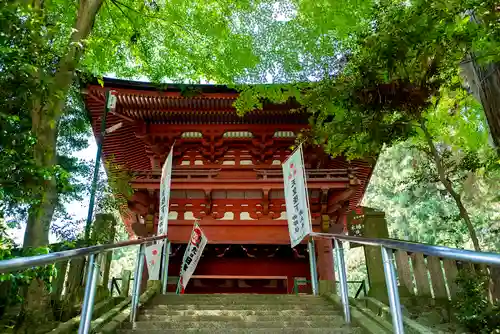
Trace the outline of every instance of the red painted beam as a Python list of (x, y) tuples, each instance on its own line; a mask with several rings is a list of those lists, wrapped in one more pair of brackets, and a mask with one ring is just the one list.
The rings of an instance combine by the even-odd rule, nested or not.
[[(202, 220), (200, 224), (210, 244), (269, 244), (284, 245), (290, 243), (289, 231), (287, 225), (275, 226), (251, 226), (225, 225), (221, 226), (211, 225), (205, 225)], [(173, 243), (186, 243), (190, 236), (193, 227), (192, 222), (188, 225), (170, 225), (168, 229), (169, 240)], [(319, 227), (314, 227), (314, 231), (320, 231)]]
[[(176, 131), (185, 132), (204, 132), (208, 128), (212, 133), (236, 131), (248, 131), (256, 134), (260, 134), (264, 133), (273, 134), (277, 131), (299, 131), (305, 128), (309, 128), (310, 126), (306, 124), (210, 124), (209, 126), (205, 126), (198, 124), (149, 124), (147, 127), (148, 134), (155, 135), (160, 135), (164, 133), (171, 133)], [(294, 138), (274, 138), (274, 140), (283, 141), (292, 141), (293, 143)], [(237, 139), (239, 138), (225, 138), (231, 140)], [(248, 141), (252, 139), (245, 139)]]
[[(276, 226), (287, 226), (287, 220), (279, 219), (274, 220), (272, 219), (245, 220), (234, 219), (228, 220), (212, 219), (214, 218), (205, 217), (198, 222), (202, 226), (236, 226), (240, 227), (245, 226), (261, 227)], [(191, 220), (169, 220), (168, 222), (169, 226), (184, 226), (186, 225), (192, 227), (194, 222)], [(320, 218), (316, 218), (318, 219), (313, 219), (313, 225), (320, 227)]]
[[(117, 96), (126, 95), (132, 95), (147, 96), (168, 98), (177, 99), (182, 99), (189, 100), (189, 98), (183, 97), (181, 92), (176, 92), (156, 90), (142, 90), (138, 89), (118, 88), (110, 86), (112, 87), (110, 88), (118, 92)], [(195, 100), (203, 98), (216, 99), (236, 99), (239, 94), (237, 93), (200, 93), (195, 97), (190, 100)], [(92, 92), (99, 91), (102, 95), (106, 90), (111, 87), (102, 87), (98, 85), (90, 85), (86, 88)], [(193, 112), (197, 111), (193, 109)]]
[[(210, 259), (202, 258), (196, 268), (195, 275), (214, 275), (237, 276), (259, 276), (264, 274), (267, 276), (278, 276), (299, 277), (310, 277), (308, 259), (299, 259), (295, 260), (291, 259), (265, 258), (224, 258)], [(169, 272), (173, 276), (178, 275), (180, 268), (180, 263), (171, 263), (169, 267)]]
[[(177, 190), (251, 190), (267, 188), (268, 189), (283, 189), (284, 187), (282, 180), (277, 180), (274, 182), (267, 180), (243, 179), (210, 179), (177, 180), (172, 180), (172, 189)], [(331, 179), (315, 179), (311, 180), (308, 180), (308, 189), (322, 189), (326, 188), (331, 189), (344, 189), (349, 188), (349, 184), (341, 179), (336, 181)], [(158, 179), (157, 183), (147, 179), (143, 183), (139, 180), (135, 180), (130, 183), (133, 189), (160, 189), (160, 183)]]

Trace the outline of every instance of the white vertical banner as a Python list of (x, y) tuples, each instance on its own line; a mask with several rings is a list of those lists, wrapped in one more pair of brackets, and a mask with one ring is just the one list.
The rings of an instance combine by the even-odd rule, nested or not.
[(178, 292), (183, 293), (190, 279), (193, 274), (200, 259), (204, 249), (208, 241), (201, 228), (196, 221), (191, 234), (190, 240), (188, 242), (181, 267), (179, 282)]
[(300, 145), (282, 165), (283, 171), (284, 191), (286, 206), (286, 212), (288, 223), (291, 245), (293, 248), (297, 245), (308, 235), (312, 232), (312, 227), (305, 173), (302, 145)]
[(154, 245), (147, 246), (145, 256), (148, 270), (149, 280), (159, 280), (160, 276), (161, 256), (162, 244), (152, 244)]
[(168, 228), (169, 201), (170, 198), (171, 186), (172, 163), (173, 157), (173, 149), (174, 145), (172, 145), (171, 149), (167, 158), (163, 166), (162, 171), (160, 187), (160, 198), (159, 221), (157, 235), (167, 234)]

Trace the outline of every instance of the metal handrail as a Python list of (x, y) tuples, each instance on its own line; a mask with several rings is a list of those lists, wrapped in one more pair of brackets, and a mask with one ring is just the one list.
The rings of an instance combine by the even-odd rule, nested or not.
[(0, 273), (5, 273), (38, 266), (41, 266), (54, 263), (61, 261), (109, 251), (120, 248), (136, 245), (144, 244), (150, 242), (167, 239), (167, 235), (160, 235), (162, 236), (157, 236), (133, 240), (125, 241), (113, 244), (109, 244), (93, 246), (63, 251), (40, 255), (25, 257), (21, 257), (0, 261)]
[[(348, 241), (363, 245), (380, 247), (382, 255), (394, 332), (400, 334), (404, 333), (403, 322), (394, 262), (393, 249), (462, 261), (500, 266), (500, 254), (467, 250), (403, 241), (387, 239), (378, 239), (350, 236), (340, 234), (318, 233), (312, 232), (309, 237), (332, 239), (337, 250), (335, 255), (339, 268), (339, 279), (341, 296), (346, 324), (351, 322), (347, 284), (347, 278), (342, 241)], [(148, 242), (163, 241), (162, 278), (162, 292), (166, 293), (168, 270), (168, 254), (170, 254), (170, 243), (166, 235), (150, 237), (111, 244), (94, 246), (28, 257), (23, 257), (0, 261), (0, 273), (10, 272), (27, 268), (49, 264), (80, 257), (88, 256), (87, 278), (78, 334), (89, 334), (99, 267), (99, 262), (96, 257), (101, 253), (129, 246), (140, 245), (136, 265), (132, 295), (130, 319), (133, 323), (136, 317), (144, 263), (145, 247)], [(311, 281), (314, 290), (314, 283), (318, 281), (316, 277)], [(316, 267), (315, 263), (311, 263), (312, 268)], [(308, 250), (314, 252), (314, 246)]]
[[(359, 288), (356, 291), (354, 298), (357, 299), (362, 291), (363, 291), (365, 297), (367, 295), (366, 290), (366, 285), (364, 280), (362, 281), (357, 280), (349, 281), (348, 279), (347, 283), (350, 284), (360, 284)], [(293, 293), (297, 294), (299, 293), (298, 288), (298, 284), (301, 283), (311, 284), (312, 282), (311, 280), (303, 279), (299, 279), (301, 280), (296, 279), (294, 282), (294, 286), (292, 292)], [(335, 281), (335, 283), (342, 283), (339, 281)]]
[(345, 323), (351, 323), (349, 301), (347, 287), (347, 279), (342, 242), (347, 241), (367, 246), (371, 246), (380, 247), (387, 288), (389, 303), (393, 326), (394, 333), (399, 334), (404, 334), (403, 319), (397, 281), (394, 254), (394, 250), (401, 250), (414, 253), (421, 253), (426, 255), (457, 260), (490, 265), (500, 265), (500, 254), (467, 250), (403, 241), (387, 239), (378, 239), (350, 236), (338, 234), (322, 233), (313, 232), (309, 235), (312, 237), (330, 239), (334, 241), (336, 252), (336, 259), (338, 264), (341, 298), (344, 311)]
[(420, 253), (431, 256), (450, 258), (451, 259), (476, 263), (494, 265), (500, 265), (500, 254), (489, 252), (481, 252), (469, 250), (452, 248), (443, 246), (438, 246), (421, 243), (410, 242), (390, 239), (378, 239), (350, 236), (337, 234), (321, 233), (312, 232), (311, 235), (318, 238), (337, 239), (356, 243), (369, 246), (381, 246), (392, 249), (396, 249), (411, 252)]
[(42, 266), (66, 260), (88, 256), (87, 274), (84, 297), (81, 310), (80, 321), (78, 332), (80, 334), (88, 334), (91, 329), (91, 322), (98, 278), (99, 268), (100, 264), (97, 257), (102, 253), (105, 253), (113, 250), (136, 245), (140, 245), (138, 253), (135, 270), (135, 278), (132, 293), (130, 319), (133, 323), (136, 317), (143, 271), (144, 265), (145, 248), (146, 244), (156, 241), (163, 241), (162, 264), (162, 290), (165, 295), (166, 289), (168, 273), (168, 255), (170, 252), (170, 243), (166, 235), (161, 235), (141, 239), (125, 241), (113, 244), (109, 244), (93, 246), (28, 257), (22, 257), (0, 261), (0, 273), (10, 272), (38, 266)]

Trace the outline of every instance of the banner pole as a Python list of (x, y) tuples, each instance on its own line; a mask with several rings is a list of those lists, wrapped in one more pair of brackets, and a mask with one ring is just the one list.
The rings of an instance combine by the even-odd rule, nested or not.
[(101, 120), (101, 124), (99, 136), (97, 136), (97, 147), (96, 158), (94, 168), (94, 172), (91, 187), (90, 199), (89, 203), (88, 212), (86, 220), (84, 237), (85, 245), (89, 247), (91, 229), (92, 227), (92, 221), (95, 203), (95, 199), (97, 190), (97, 184), (99, 177), (99, 172), (101, 161), (102, 152), (103, 144), (105, 138), (106, 130), (107, 115), (112, 107), (109, 105), (112, 93), (108, 88), (105, 94), (105, 107), (103, 115)]
[(183, 258), (181, 264), (181, 268), (179, 274), (179, 276), (176, 289), (176, 294), (179, 295), (181, 290), (181, 279), (183, 275), (184, 269), (183, 271), (183, 266), (185, 262), (187, 254), (187, 251), (189, 247), (189, 240), (186, 246), (186, 250), (183, 256)]
[[(315, 247), (315, 243), (313, 237), (309, 235), (308, 245), (311, 276), (311, 282), (313, 295), (318, 295), (318, 278), (316, 258)], [(310, 231), (312, 231), (312, 220), (307, 183), (307, 176), (305, 168), (305, 164), (302, 146), (302, 142), (299, 147), (300, 151), (300, 155), (302, 163), (303, 169), (303, 176), (305, 188), (305, 196), (307, 209), (307, 213), (309, 217), (310, 227)]]
[(181, 267), (177, 284), (176, 293), (178, 295), (180, 294), (181, 288), (181, 279), (183, 275), (184, 272), (183, 267), (186, 259), (187, 253), (187, 251), (189, 247), (189, 240), (188, 243), (186, 246), (186, 250), (183, 256), (183, 259), (181, 263)]
[(162, 294), (167, 294), (168, 286), (168, 272), (170, 248), (170, 241), (167, 239), (164, 240), (163, 249), (163, 256), (162, 267), (163, 271), (162, 280)]
[(311, 282), (313, 295), (317, 296), (318, 294), (318, 278), (316, 264), (315, 243), (312, 237), (309, 237), (308, 245), (309, 259), (310, 266)]
[(176, 290), (176, 294), (179, 295), (180, 293), (180, 287), (181, 289), (180, 281), (180, 277), (179, 277)]

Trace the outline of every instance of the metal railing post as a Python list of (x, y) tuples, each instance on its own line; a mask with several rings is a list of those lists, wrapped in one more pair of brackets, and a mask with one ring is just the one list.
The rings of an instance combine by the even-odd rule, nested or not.
[(168, 282), (168, 273), (169, 259), (170, 249), (171, 245), (169, 240), (165, 238), (164, 242), (163, 251), (163, 259), (162, 266), (163, 270), (162, 281), (162, 294), (167, 294)]
[(136, 286), (135, 282), (136, 283), (139, 271), (139, 269), (141, 258), (141, 245), (140, 245), (137, 250), (137, 255), (135, 268), (134, 273), (134, 282), (132, 288), (131, 300), (131, 304), (130, 321), (132, 322), (133, 317), (135, 317), (134, 313), (134, 309), (135, 301), (137, 295)]
[(142, 276), (144, 264), (145, 244), (141, 244), (139, 248), (136, 266), (134, 281), (133, 293), (131, 303), (130, 322), (134, 323), (136, 318), (137, 310), (140, 298), (140, 289), (142, 281)]
[(311, 238), (308, 242), (308, 246), (309, 258), (311, 277), (311, 282), (313, 295), (318, 295), (318, 279), (316, 262), (315, 245), (314, 241), (311, 236)]
[(383, 262), (383, 264), (387, 288), (391, 314), (393, 326), (393, 332), (397, 334), (404, 334), (403, 319), (400, 301), (395, 269), (394, 264), (394, 259), (393, 250), (382, 246), (381, 247)]
[(87, 269), (87, 276), (84, 299), (83, 301), (78, 334), (85, 334), (89, 333), (93, 310), (96, 289), (96, 285), (98, 277), (99, 271), (99, 263), (96, 259), (97, 255), (91, 254), (89, 257), (89, 261)]
[(342, 246), (342, 242), (336, 239), (334, 239), (335, 248), (336, 252), (335, 252), (337, 260), (339, 275), (340, 291), (344, 314), (346, 324), (351, 324), (351, 319), (349, 303), (348, 290), (346, 269), (344, 255), (344, 250)]

